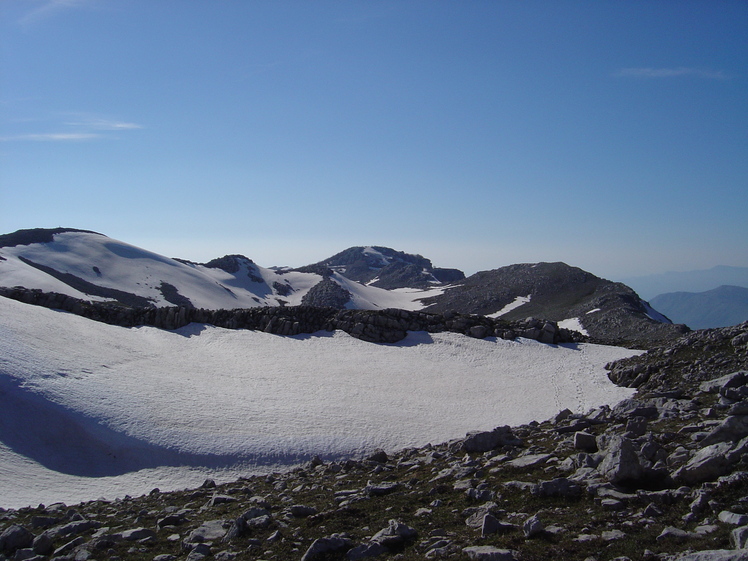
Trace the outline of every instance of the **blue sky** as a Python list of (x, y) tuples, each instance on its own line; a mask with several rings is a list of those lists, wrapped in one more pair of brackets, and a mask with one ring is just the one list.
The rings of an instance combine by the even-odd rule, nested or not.
[(63, 226), (90, 229), (169, 256), (203, 261), (228, 253), (242, 253), (264, 266), (309, 264), (353, 245), (384, 245), (429, 257), (436, 266), (461, 268), (469, 273), (519, 262), (563, 261), (611, 279), (675, 270), (748, 265), (748, 3), (741, 1), (417, 1), (1, 0), (0, 5), (0, 230)]

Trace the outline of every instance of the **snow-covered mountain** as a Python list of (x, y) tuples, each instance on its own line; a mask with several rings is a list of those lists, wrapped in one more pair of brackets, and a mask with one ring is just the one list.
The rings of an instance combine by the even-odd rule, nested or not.
[(230, 255), (201, 264), (166, 257), (90, 231), (60, 228), (52, 230), (48, 229), (24, 230), (0, 236), (0, 286), (9, 287), (18, 286), (50, 292), (55, 292), (90, 301), (115, 301), (128, 306), (179, 306), (212, 309), (229, 309), (302, 304), (329, 305), (329, 299), (324, 298), (325, 288), (332, 286), (335, 293), (341, 296), (339, 307), (366, 309), (388, 308), (419, 309), (423, 307), (417, 299), (438, 293), (439, 288), (424, 289), (403, 287), (398, 290), (390, 290), (362, 284), (335, 271), (317, 267), (318, 272), (268, 269), (241, 255)]
[(90, 231), (59, 228), (24, 230), (0, 236), (0, 287), (21, 287), (62, 294), (87, 301), (108, 301), (131, 307), (156, 307), (175, 306), (213, 310), (298, 305), (366, 310), (399, 309), (440, 313), (477, 314), (512, 320), (534, 317), (558, 322), (561, 326), (581, 332), (600, 342), (645, 347), (679, 336), (686, 328), (677, 326), (638, 297), (629, 287), (603, 279), (563, 263), (519, 264), (481, 272), (466, 278), (460, 270), (435, 268), (427, 258), (379, 246), (352, 247), (318, 263), (295, 269), (271, 269), (262, 267), (243, 255), (228, 255), (203, 264), (169, 258)]

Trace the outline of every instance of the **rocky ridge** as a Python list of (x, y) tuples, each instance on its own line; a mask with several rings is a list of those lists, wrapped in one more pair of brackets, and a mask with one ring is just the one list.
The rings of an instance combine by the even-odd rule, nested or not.
[[(623, 381), (652, 367), (635, 396), (613, 407), (600, 407), (581, 415), (564, 410), (548, 421), (469, 434), (455, 441), (399, 451), (378, 451), (365, 458), (328, 462), (317, 458), (298, 468), (268, 475), (248, 477), (220, 486), (209, 480), (199, 489), (109, 500), (97, 500), (73, 506), (55, 504), (0, 512), (0, 559), (47, 561), (125, 559), (161, 561), (215, 559), (299, 559), (303, 561), (377, 559), (579, 560), (722, 561), (748, 559), (748, 358), (748, 323), (732, 328), (692, 333), (671, 344), (610, 365), (611, 378)], [(687, 348), (695, 354), (687, 361)]]
[(561, 328), (555, 323), (533, 318), (513, 322), (453, 312), (438, 314), (396, 309), (372, 310), (341, 309), (329, 307), (305, 306), (270, 307), (227, 310), (208, 310), (184, 306), (174, 307), (130, 307), (107, 302), (90, 302), (62, 294), (45, 292), (18, 287), (9, 289), (0, 286), (0, 295), (29, 304), (67, 311), (100, 322), (127, 327), (147, 325), (165, 329), (177, 329), (193, 322), (231, 329), (252, 329), (285, 336), (324, 331), (343, 330), (355, 338), (376, 343), (394, 343), (404, 339), (408, 331), (455, 332), (478, 338), (493, 336), (509, 339), (522, 337), (552, 344), (587, 340), (580, 333)]

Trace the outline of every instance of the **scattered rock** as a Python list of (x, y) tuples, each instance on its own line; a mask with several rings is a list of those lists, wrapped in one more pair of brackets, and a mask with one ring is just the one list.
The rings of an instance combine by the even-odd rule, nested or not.
[(467, 555), (469, 559), (479, 561), (518, 561), (514, 551), (505, 549), (500, 549), (493, 546), (472, 546), (461, 549)]
[(301, 558), (301, 561), (320, 561), (325, 559), (331, 555), (338, 555), (352, 549), (354, 543), (348, 538), (342, 537), (338, 535), (332, 535), (332, 536), (316, 539), (310, 546)]

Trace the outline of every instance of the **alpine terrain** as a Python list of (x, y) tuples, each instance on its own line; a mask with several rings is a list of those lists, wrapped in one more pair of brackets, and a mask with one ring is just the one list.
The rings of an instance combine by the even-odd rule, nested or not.
[(352, 247), (322, 261), (294, 269), (265, 268), (238, 254), (199, 263), (169, 258), (90, 231), (62, 228), (23, 230), (0, 236), (0, 560), (66, 561), (116, 559), (152, 561), (275, 560), (328, 561), (446, 559), (461, 560), (748, 561), (748, 324), (696, 331), (670, 321), (629, 288), (563, 263), (517, 264), (467, 276), (455, 269), (435, 267), (429, 259), (380, 246)]
[(508, 321), (533, 317), (552, 321), (604, 343), (626, 344), (642, 347), (671, 339), (687, 331), (650, 307), (625, 285), (614, 283), (562, 263), (518, 264), (465, 277), (460, 270), (433, 267), (429, 259), (378, 246), (350, 248), (324, 261), (296, 269), (267, 269), (244, 256), (228, 255), (202, 264), (164, 257), (93, 232), (63, 228), (26, 230), (0, 236), (0, 287), (7, 289), (15, 287), (64, 295), (85, 302), (113, 303), (132, 308), (178, 307), (184, 309), (225, 310), (287, 306), (307, 306), (340, 309), (369, 310), (400, 309), (438, 314), (453, 313), (478, 315)]

